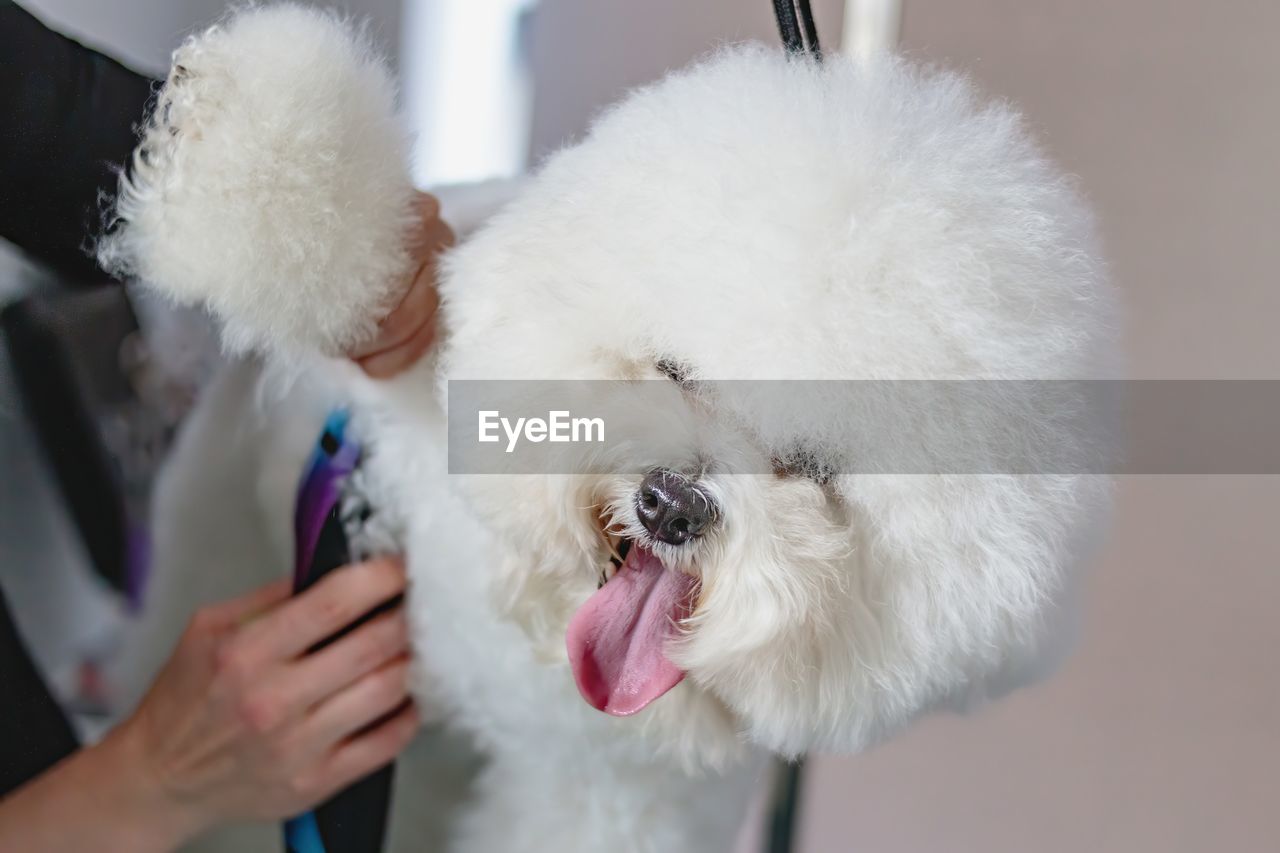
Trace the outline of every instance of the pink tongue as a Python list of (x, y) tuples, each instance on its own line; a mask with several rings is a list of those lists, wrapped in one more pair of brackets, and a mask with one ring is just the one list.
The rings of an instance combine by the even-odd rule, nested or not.
[(618, 717), (636, 713), (679, 683), (686, 675), (665, 657), (662, 647), (678, 622), (691, 614), (695, 579), (684, 573), (666, 570), (652, 553), (634, 544), (616, 575), (579, 608), (568, 626), (566, 641), (569, 658), (580, 693), (592, 707)]

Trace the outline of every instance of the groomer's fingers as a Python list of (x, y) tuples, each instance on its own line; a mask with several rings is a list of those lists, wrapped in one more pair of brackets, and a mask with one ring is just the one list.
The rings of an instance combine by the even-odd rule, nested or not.
[(351, 356), (363, 366), (365, 359), (398, 347), (405, 343), (424, 327), (433, 325), (440, 298), (434, 284), (434, 268), (427, 269), (425, 265), (418, 272), (416, 277), (400, 304), (382, 322), (377, 336), (367, 344), (352, 352)]
[(454, 233), (440, 217), (439, 202), (428, 194), (419, 194), (416, 202), (420, 223), (410, 236), (412, 256), (416, 262), (415, 272), (407, 281), (401, 301), (382, 320), (374, 338), (348, 353), (373, 378), (387, 378), (409, 367), (429, 349), (434, 337), (434, 330), (439, 298), (436, 288), (437, 264), (440, 253), (455, 243)]
[(422, 225), (412, 245), (416, 257), (421, 261), (426, 261), (435, 257), (441, 250), (455, 245), (456, 239), (453, 231), (441, 216), (441, 209), (439, 200), (427, 193), (419, 193), (417, 201), (417, 209)]
[(394, 711), (409, 698), (408, 681), (410, 668), (409, 657), (404, 653), (375, 669), (318, 705), (302, 724), (307, 738), (315, 743), (329, 745), (350, 737)]
[(375, 379), (385, 379), (398, 374), (412, 365), (430, 348), (435, 338), (435, 322), (427, 322), (417, 330), (409, 340), (391, 349), (358, 360), (358, 364), (367, 375)]
[(294, 712), (305, 711), (351, 687), (389, 662), (403, 657), (409, 649), (409, 628), (402, 606), (378, 616), (324, 648), (297, 661), (278, 676), (277, 690)]
[(455, 244), (455, 238), (451, 228), (439, 216), (440, 209), (438, 201), (428, 194), (420, 193), (416, 203), (421, 223), (411, 236), (411, 250), (415, 263), (414, 273), (407, 280), (404, 293), (400, 301), (381, 322), (375, 338), (350, 352), (350, 357), (357, 359), (384, 351), (405, 341), (425, 322), (432, 319), (438, 302), (435, 292), (436, 264), (439, 253)]
[(245, 657), (258, 661), (285, 660), (297, 657), (321, 641), (330, 637), (373, 609), (403, 592), (407, 583), (403, 563), (392, 558), (381, 558), (348, 566), (328, 574), (313, 587), (279, 607), (267, 616), (245, 626), (233, 641)]
[(338, 790), (384, 766), (394, 759), (412, 741), (420, 726), (419, 712), (414, 704), (410, 703), (401, 710), (375, 727), (359, 734), (339, 746), (328, 761), (323, 773), (333, 792)]

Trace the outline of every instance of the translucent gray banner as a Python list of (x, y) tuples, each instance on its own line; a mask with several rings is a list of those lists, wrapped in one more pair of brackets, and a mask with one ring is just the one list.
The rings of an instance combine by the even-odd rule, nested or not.
[(659, 466), (749, 475), (788, 473), (824, 479), (845, 474), (1280, 474), (1280, 381), (1229, 380), (689, 381), (579, 381), (473, 380), (448, 383), (449, 471), (460, 474), (638, 474)]

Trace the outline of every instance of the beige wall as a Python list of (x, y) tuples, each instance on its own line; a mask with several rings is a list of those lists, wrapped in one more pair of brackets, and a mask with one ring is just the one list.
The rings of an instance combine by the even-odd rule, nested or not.
[(1280, 545), (1274, 532), (1280, 485), (1276, 478), (1151, 478), (1127, 478), (1121, 483), (1115, 535), (1090, 584), (1082, 647), (1059, 676), (968, 718), (936, 718), (868, 756), (817, 761), (807, 793), (803, 851), (878, 853), (1257, 853), (1276, 849), (1280, 834), (1280, 694), (1276, 661), (1280, 632), (1275, 614), (1280, 595)]
[[(532, 49), (535, 74), (531, 146), (535, 159), (581, 133), (591, 116), (632, 86), (647, 82), (720, 44), (752, 38), (778, 41), (770, 0), (541, 0), (534, 22)], [(821, 31), (834, 39), (840, 30), (842, 0), (811, 0)]]
[[(1081, 648), (1058, 677), (968, 718), (936, 718), (868, 756), (815, 761), (804, 816), (804, 851), (875, 853), (1248, 853), (1280, 847), (1280, 478), (1130, 477), (1119, 484), (1114, 534), (1090, 580)], [(1053, 153), (1077, 174), (1100, 211), (1105, 241), (1127, 311), (1127, 343), (1135, 376), (1188, 378), (1280, 376), (1280, 346), (1272, 329), (1280, 310), (1280, 62), (1280, 4), (1271, 0), (906, 0), (903, 43), (914, 55), (970, 70), (988, 90), (1021, 104)], [(774, 37), (767, 0), (545, 0), (538, 25), (535, 151), (579, 132), (588, 115), (627, 85), (644, 81), (727, 38)], [(840, 2), (816, 2), (828, 42), (837, 33)]]
[(904, 46), (916, 55), (968, 69), (990, 90), (1023, 105), (1055, 156), (1082, 177), (1084, 187), (1097, 203), (1115, 274), (1128, 303), (1134, 372), (1144, 377), (1280, 377), (1280, 348), (1274, 344), (1273, 320), (1280, 312), (1280, 242), (1275, 238), (1280, 217), (1280, 61), (1280, 4), (1270, 0), (974, 0), (905, 0)]

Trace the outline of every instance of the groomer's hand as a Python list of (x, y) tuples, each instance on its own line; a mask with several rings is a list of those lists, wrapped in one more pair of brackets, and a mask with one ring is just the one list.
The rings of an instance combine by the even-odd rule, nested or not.
[(305, 811), (343, 787), (391, 761), (410, 741), (418, 728), (417, 711), (407, 697), (408, 630), (402, 606), (378, 616), (320, 651), (307, 655), (308, 649), (405, 590), (405, 572), (398, 560), (380, 559), (328, 574), (315, 587), (291, 600), (287, 583), (274, 584), (242, 598), (200, 611), (192, 620), (177, 649), (132, 718), (115, 734), (189, 831), (198, 832), (225, 820), (283, 818)]
[(408, 626), (400, 608), (380, 615), (312, 655), (308, 650), (405, 590), (404, 569), (396, 560), (377, 560), (330, 573), (310, 590), (293, 599), (283, 581), (198, 613), (135, 713), (100, 742), (72, 755), (0, 801), (0, 850), (93, 850), (97, 853), (168, 853), (221, 822), (251, 819), (278, 819), (304, 812), (348, 784), (386, 764), (410, 742), (418, 726), (417, 712), (406, 696)]
[(404, 295), (396, 308), (380, 323), (378, 336), (349, 355), (372, 378), (387, 378), (393, 376), (413, 365), (432, 345), (436, 331), (435, 315), (440, 301), (436, 287), (437, 262), (441, 253), (455, 243), (454, 233), (440, 216), (440, 205), (433, 196), (420, 192), (415, 200), (420, 223), (412, 239), (416, 272), (405, 285)]

